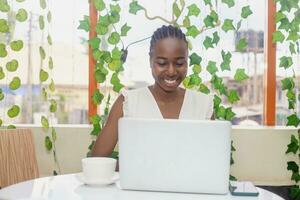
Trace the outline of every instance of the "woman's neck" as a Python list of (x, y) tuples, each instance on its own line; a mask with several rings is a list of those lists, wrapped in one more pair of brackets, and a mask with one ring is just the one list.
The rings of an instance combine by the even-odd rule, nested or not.
[(154, 96), (156, 96), (157, 100), (167, 102), (177, 100), (175, 99), (179, 97), (177, 96), (180, 96), (180, 91), (181, 89), (179, 87), (175, 89), (177, 90), (171, 91), (166, 91), (162, 89), (159, 85), (155, 84), (149, 87), (151, 92), (152, 89), (152, 91)]

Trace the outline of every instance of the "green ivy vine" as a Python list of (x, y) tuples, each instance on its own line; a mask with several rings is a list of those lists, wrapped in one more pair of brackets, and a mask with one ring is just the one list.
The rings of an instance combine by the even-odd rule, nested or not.
[[(206, 34), (203, 44), (206, 50), (217, 46), (220, 40), (219, 32), (222, 31), (226, 33), (239, 31), (243, 20), (247, 19), (252, 13), (250, 6), (244, 6), (240, 13), (241, 18), (238, 22), (232, 19), (222, 19), (216, 11), (216, 7), (211, 0), (204, 0), (201, 2), (210, 9), (207, 15), (201, 16), (200, 2), (197, 4), (186, 5), (185, 0), (174, 0), (172, 4), (172, 16), (170, 20), (160, 16), (150, 16), (146, 8), (134, 0), (129, 4), (129, 13), (136, 15), (142, 12), (147, 20), (160, 20), (165, 23), (180, 27), (185, 33), (189, 42), (190, 55), (189, 58), (189, 64), (192, 69), (193, 73), (187, 76), (183, 83), (184, 86), (189, 89), (195, 89), (203, 93), (207, 94), (211, 93), (209, 86), (202, 81), (200, 75), (203, 71), (204, 66), (206, 70), (211, 75), (210, 84), (214, 92), (214, 111), (217, 119), (228, 120), (232, 120), (235, 115), (231, 106), (225, 107), (222, 103), (222, 97), (226, 98), (230, 104), (234, 104), (240, 99), (236, 90), (229, 90), (225, 85), (222, 78), (218, 74), (218, 72), (226, 71), (231, 71), (231, 61), (232, 55), (230, 52), (223, 49), (220, 54), (222, 58), (222, 64), (212, 60), (208, 61), (206, 64), (202, 62), (202, 58), (193, 48), (190, 41), (205, 33), (208, 30), (216, 30), (210, 35)], [(118, 73), (123, 70), (123, 64), (122, 55), (127, 54), (127, 47), (124, 51), (124, 46), (120, 37), (126, 37), (127, 32), (132, 28), (125, 23), (120, 30), (116, 30), (115, 25), (120, 19), (120, 7), (117, 1), (113, 1), (113, 4), (107, 5), (104, 0), (94, 0), (89, 3), (93, 3), (100, 14), (96, 27), (97, 36), (89, 41), (89, 45), (93, 48), (93, 56), (97, 62), (94, 74), (98, 83), (103, 83), (109, 73), (113, 73), (110, 83), (113, 85), (114, 91), (119, 92), (123, 86), (118, 77)], [(91, 135), (97, 136), (100, 132), (103, 125), (103, 116), (96, 115), (91, 118), (94, 128)], [(234, 80), (239, 83), (249, 78), (244, 68), (239, 68), (235, 71)], [(79, 29), (84, 29), (87, 33), (90, 29), (89, 16), (84, 16), (84, 19), (80, 21)], [(241, 38), (238, 42), (236, 48), (240, 52), (244, 52), (248, 43), (246, 38)], [(104, 97), (97, 89), (94, 94), (94, 103), (100, 105)], [(110, 46), (111, 51), (98, 49), (101, 42), (107, 42)], [(226, 4), (228, 8), (233, 8), (235, 4), (234, 0), (223, 0), (222, 3)], [(193, 18), (202, 21), (203, 26), (200, 27), (192, 23)], [(233, 144), (230, 150), (235, 151)], [(95, 141), (88, 147), (91, 149)], [(231, 165), (234, 161), (231, 156)], [(104, 116), (109, 113), (105, 111)], [(230, 178), (235, 179), (232, 175)], [(122, 45), (120, 46), (120, 40)]]
[(285, 47), (288, 47), (289, 49), (288, 55), (281, 56), (279, 59), (279, 63), (278, 68), (284, 68), (286, 71), (291, 70), (294, 74), (291, 76), (285, 77), (281, 82), (281, 89), (286, 92), (286, 96), (288, 101), (288, 109), (293, 113), (287, 116), (287, 121), (286, 126), (294, 126), (297, 130), (297, 134), (291, 136), (291, 140), (287, 147), (286, 155), (291, 153), (297, 156), (297, 160), (287, 162), (287, 170), (292, 171), (291, 180), (295, 182), (295, 186), (290, 189), (290, 197), (293, 199), (300, 199), (300, 191), (299, 187), (300, 175), (299, 171), (300, 153), (299, 143), (300, 139), (300, 118), (297, 114), (297, 110), (296, 106), (300, 101), (300, 85), (296, 85), (296, 74), (293, 68), (293, 56), (299, 56), (300, 52), (299, 48), (300, 30), (300, 2), (297, 0), (276, 0), (277, 11), (275, 17), (276, 27), (276, 31), (272, 35), (272, 41), (275, 43), (281, 44)]
[[(11, 5), (13, 2), (8, 3), (7, 0), (0, 0), (0, 12), (7, 14), (7, 19), (0, 18), (0, 59), (1, 63), (6, 63), (5, 66), (0, 66), (0, 80), (6, 78), (7, 82), (9, 82), (8, 86), (11, 91), (15, 91), (21, 87), (21, 80), (18, 76), (12, 74), (16, 73), (19, 67), (19, 62), (16, 58), (12, 58), (13, 52), (20, 52), (23, 48), (24, 44), (23, 40), (14, 38), (14, 34), (15, 26), (19, 23), (25, 22), (27, 19), (27, 12), (23, 7), (18, 10), (13, 10)], [(19, 105), (15, 104), (10, 106), (6, 113), (9, 118), (15, 118), (19, 116), (21, 109)], [(0, 90), (0, 101), (5, 100), (5, 96), (1, 87)], [(6, 127), (9, 129), (13, 129), (17, 127), (11, 124)], [(3, 124), (5, 119), (0, 119), (0, 128)], [(19, 5), (22, 1), (15, 0)], [(7, 76), (11, 74), (14, 77)]]
[[(52, 77), (52, 71), (54, 67), (53, 60), (50, 54), (50, 50), (52, 45), (52, 39), (50, 31), (50, 26), (52, 19), (52, 15), (48, 5), (49, 1), (43, 0), (39, 1), (42, 13), (39, 17), (39, 28), (44, 34), (47, 30), (47, 44), (44, 44), (44, 41), (42, 41), (42, 45), (39, 48), (39, 53), (41, 61), (41, 67), (39, 75), (40, 82), (42, 87), (41, 88), (41, 92), (43, 100), (49, 105), (49, 111), (47, 116), (41, 116), (41, 124), (46, 135), (44, 140), (44, 144), (47, 151), (52, 153), (55, 165), (53, 172), (54, 175), (61, 174), (61, 170), (57, 156), (56, 144), (57, 136), (56, 130), (51, 122), (48, 118), (55, 116), (57, 109), (57, 103), (54, 97), (55, 89), (55, 85), (54, 81)], [(49, 51), (47, 56), (46, 49), (48, 46)]]

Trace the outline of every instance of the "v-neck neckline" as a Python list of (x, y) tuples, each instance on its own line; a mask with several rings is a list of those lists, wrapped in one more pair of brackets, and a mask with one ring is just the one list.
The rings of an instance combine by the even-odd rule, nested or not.
[[(147, 87), (147, 90), (149, 95), (152, 100), (154, 105), (155, 105), (157, 111), (162, 119), (167, 119), (169, 118), (164, 118), (164, 117), (157, 102), (156, 101), (154, 96), (151, 91), (149, 87)], [(184, 108), (187, 96), (188, 90), (185, 90), (185, 91), (182, 104), (180, 110), (179, 114), (178, 119), (181, 119), (182, 117), (183, 108)]]

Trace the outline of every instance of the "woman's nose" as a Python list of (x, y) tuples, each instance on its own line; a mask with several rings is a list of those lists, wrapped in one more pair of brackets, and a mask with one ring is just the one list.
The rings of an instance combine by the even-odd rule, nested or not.
[(172, 75), (176, 74), (177, 70), (176, 72), (176, 67), (172, 64), (170, 64), (167, 69), (167, 73), (168, 75)]

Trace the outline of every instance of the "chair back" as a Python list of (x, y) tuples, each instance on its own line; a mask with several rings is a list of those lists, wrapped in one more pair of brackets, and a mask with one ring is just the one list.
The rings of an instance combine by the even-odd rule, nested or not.
[(9, 185), (39, 177), (38, 167), (36, 158), (34, 142), (32, 133), (30, 129), (0, 129), (0, 189)]

